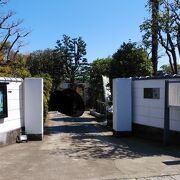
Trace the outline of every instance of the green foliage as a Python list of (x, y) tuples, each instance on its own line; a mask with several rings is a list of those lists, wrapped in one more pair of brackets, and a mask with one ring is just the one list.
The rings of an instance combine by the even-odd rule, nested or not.
[(27, 77), (31, 77), (31, 75), (29, 71), (27, 69), (23, 68), (18, 68), (17, 70), (16, 68), (16, 73), (15, 77), (19, 77), (23, 78), (23, 79)]
[[(173, 74), (172, 70), (170, 66), (171, 65), (163, 65), (159, 68), (161, 69), (163, 73), (169, 74)], [(180, 64), (177, 64), (177, 68), (179, 74), (180, 72)]]
[(54, 50), (48, 49), (47, 49), (42, 51), (43, 50), (36, 51), (30, 54), (27, 60), (27, 65), (26, 65), (30, 72), (31, 72), (32, 76), (37, 75), (43, 74), (46, 73), (50, 75), (53, 80), (53, 88), (55, 89), (58, 85), (63, 79), (63, 65), (58, 56), (57, 53), (54, 52)]
[(4, 67), (0, 67), (0, 77), (12, 77), (11, 71), (12, 73), (11, 67), (7, 66), (2, 66)]
[(27, 77), (31, 77), (31, 73), (29, 71), (26, 67), (27, 56), (23, 55), (19, 54), (21, 55), (18, 54), (13, 60), (14, 61), (10, 61), (9, 65), (11, 68), (12, 69), (11, 74), (12, 77), (19, 77), (23, 78)]
[(94, 63), (91, 64), (92, 70), (92, 71), (94, 74), (95, 75), (99, 76), (106, 75), (104, 76), (109, 76), (110, 70), (110, 65), (112, 61), (112, 58), (111, 57), (107, 57), (107, 58), (98, 59), (92, 62)]
[(106, 76), (110, 78), (110, 87), (112, 87), (112, 79), (114, 78), (125, 77), (144, 76), (151, 75), (152, 71), (152, 66), (151, 61), (147, 58), (147, 54), (144, 50), (143, 48), (139, 47), (134, 43), (129, 42), (127, 43), (123, 43), (122, 45), (113, 56), (113, 58), (110, 57), (102, 59), (98, 59), (94, 61), (91, 65), (90, 79), (91, 91), (91, 98), (92, 106), (94, 107), (96, 103), (96, 100), (104, 101), (103, 84), (102, 79), (102, 75)]
[(9, 61), (9, 62), (0, 67), (0, 76), (9, 77), (16, 77), (21, 78), (30, 77), (31, 75), (27, 68), (25, 67), (26, 61), (26, 57), (22, 55), (17, 55), (15, 59), (13, 61)]
[(91, 91), (91, 102), (93, 107), (95, 106), (96, 102), (96, 100), (104, 101), (103, 88), (102, 75), (108, 76), (109, 78), (110, 70), (110, 66), (112, 59), (111, 57), (107, 57), (109, 58), (98, 59), (94, 61), (93, 62), (91, 65), (90, 77), (90, 81)]
[(46, 118), (48, 111), (48, 105), (49, 101), (52, 88), (52, 79), (50, 75), (48, 74), (40, 74), (35, 77), (39, 77), (43, 78), (43, 82), (44, 88), (43, 87), (44, 94), (43, 98), (44, 108), (44, 119)]
[(89, 63), (87, 63), (83, 65), (77, 73), (76, 76), (75, 80), (79, 81), (80, 82), (84, 82), (82, 83), (87, 82), (90, 80), (90, 73), (91, 67)]
[(144, 76), (151, 75), (152, 71), (152, 66), (151, 61), (147, 58), (147, 54), (144, 50), (143, 48), (137, 46), (136, 43), (129, 42), (127, 43), (123, 43), (121, 46), (113, 56), (113, 60), (111, 62), (110, 72), (111, 74), (111, 78), (125, 77)]
[(4, 63), (4, 61), (6, 58), (8, 51), (9, 47), (10, 49), (11, 43), (9, 42), (4, 42), (6, 43), (0, 42), (0, 47), (3, 47), (1, 48), (0, 49), (0, 63)]
[(65, 80), (70, 82), (70, 83), (74, 84), (76, 79), (77, 80), (82, 79), (83, 81), (87, 79), (88, 79), (89, 65), (86, 58), (83, 57), (86, 55), (86, 43), (83, 41), (81, 37), (76, 38), (72, 38), (66, 35), (63, 35), (63, 39), (57, 41), (57, 45), (55, 51), (56, 52), (58, 56), (60, 61), (62, 62), (64, 69)]

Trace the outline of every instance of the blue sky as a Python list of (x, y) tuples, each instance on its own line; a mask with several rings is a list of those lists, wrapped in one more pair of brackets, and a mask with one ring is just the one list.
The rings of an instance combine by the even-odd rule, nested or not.
[(50, 0), (10, 0), (8, 7), (16, 12), (16, 18), (24, 19), (23, 26), (26, 28), (32, 30), (31, 34), (26, 38), (27, 45), (22, 50), (22, 52), (27, 53), (31, 52), (35, 50), (50, 48), (54, 48), (58, 39), (62, 39), (62, 35), (65, 34), (74, 38), (75, 37), (81, 36), (87, 44), (87, 58), (89, 63), (98, 58), (104, 58), (114, 53), (120, 46), (124, 42), (128, 42), (130, 38), (131, 41), (140, 42), (142, 34), (140, 33), (139, 26), (148, 15), (148, 11), (144, 8), (147, 0)]

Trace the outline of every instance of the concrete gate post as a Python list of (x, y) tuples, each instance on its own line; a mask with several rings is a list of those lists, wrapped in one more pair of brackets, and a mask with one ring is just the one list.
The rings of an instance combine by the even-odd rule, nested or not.
[(117, 79), (113, 79), (113, 126), (114, 134), (116, 135), (120, 135), (122, 136), (131, 134), (132, 128), (132, 79), (130, 78), (119, 78)]
[(28, 136), (28, 139), (33, 140), (42, 140), (43, 138), (43, 79), (41, 78), (25, 78), (24, 83), (24, 113), (25, 127), (25, 131)]

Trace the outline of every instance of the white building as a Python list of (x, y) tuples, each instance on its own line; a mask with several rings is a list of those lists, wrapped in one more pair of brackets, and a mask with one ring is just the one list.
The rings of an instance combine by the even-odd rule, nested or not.
[(3, 145), (10, 144), (16, 142), (16, 138), (20, 135), (20, 132), (24, 131), (30, 138), (37, 137), (42, 140), (43, 130), (43, 97), (42, 99), (43, 93), (43, 82), (41, 78), (27, 78), (23, 80), (19, 78), (9, 78), (1, 77), (0, 80), (0, 146)]

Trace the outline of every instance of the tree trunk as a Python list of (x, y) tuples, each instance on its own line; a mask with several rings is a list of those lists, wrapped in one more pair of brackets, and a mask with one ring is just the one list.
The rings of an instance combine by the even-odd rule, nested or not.
[(180, 25), (178, 25), (177, 39), (177, 44), (179, 55), (180, 57)]
[(174, 66), (173, 65), (171, 56), (168, 50), (166, 48), (166, 53), (168, 56), (171, 69), (173, 75), (174, 73), (175, 75)]
[(75, 78), (73, 74), (71, 74), (70, 77), (70, 87), (71, 89), (75, 89)]
[(174, 72), (176, 75), (178, 73), (177, 68), (177, 60), (175, 46), (174, 45), (171, 37), (170, 34), (167, 33), (167, 37), (171, 48), (171, 51), (170, 51), (172, 55), (173, 60)]
[(152, 58), (153, 70), (153, 74), (154, 76), (157, 75), (158, 58), (158, 22), (159, 6), (159, 0), (151, 0), (152, 12), (152, 27), (151, 31), (152, 35)]

